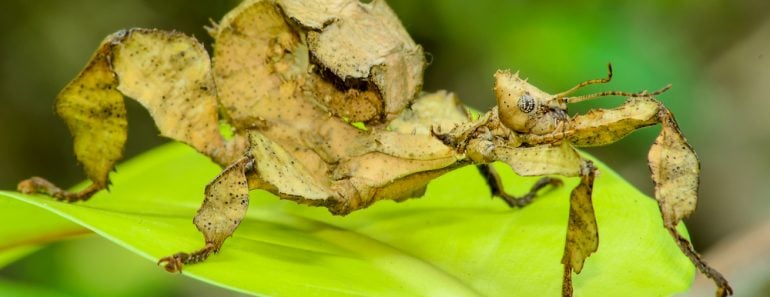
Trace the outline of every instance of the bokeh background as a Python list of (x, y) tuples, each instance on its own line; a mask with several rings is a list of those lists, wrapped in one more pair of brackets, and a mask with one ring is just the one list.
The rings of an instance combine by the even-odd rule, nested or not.
[[(542, 89), (555, 94), (585, 79), (605, 77), (607, 62), (614, 64), (615, 76), (610, 84), (586, 88), (583, 93), (605, 90), (641, 91), (657, 89), (671, 82), (673, 89), (659, 97), (676, 115), (682, 130), (699, 155), (702, 163), (701, 196), (696, 214), (687, 221), (696, 247), (731, 279), (740, 296), (770, 296), (770, 97), (770, 0), (592, 1), (490, 1), (390, 0), (391, 4), (412, 36), (430, 54), (431, 62), (426, 75), (425, 90), (447, 89), (455, 92), (470, 106), (484, 111), (493, 106), (492, 75), (496, 69), (516, 69)], [(184, 31), (207, 43), (212, 40), (201, 27), (236, 5), (238, 1), (173, 0), (161, 1), (139, 0), (46, 0), (40, 1), (2, 0), (0, 8), (0, 189), (13, 189), (18, 181), (32, 175), (43, 175), (63, 185), (72, 184), (84, 178), (75, 161), (66, 127), (53, 113), (53, 100), (58, 91), (79, 72), (104, 36), (123, 28), (142, 27)], [(237, 296), (237, 294), (164, 273), (121, 248), (92, 236), (54, 244), (0, 271), (0, 282), (37, 294), (59, 296)], [(648, 194), (652, 192), (645, 156), (659, 128), (647, 128), (609, 147), (587, 149)], [(130, 133), (126, 154), (128, 158), (167, 141), (159, 137), (149, 115), (137, 104), (129, 100)], [(571, 114), (592, 108), (617, 106), (624, 100), (615, 96), (571, 106)], [(698, 280), (692, 294), (710, 294), (710, 283)]]

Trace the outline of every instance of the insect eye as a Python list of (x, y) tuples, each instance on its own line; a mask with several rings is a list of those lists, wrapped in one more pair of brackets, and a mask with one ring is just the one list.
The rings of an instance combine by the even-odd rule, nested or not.
[(530, 113), (534, 110), (536, 105), (535, 100), (532, 96), (528, 94), (524, 94), (519, 98), (518, 103), (518, 108), (522, 111), (526, 113)]

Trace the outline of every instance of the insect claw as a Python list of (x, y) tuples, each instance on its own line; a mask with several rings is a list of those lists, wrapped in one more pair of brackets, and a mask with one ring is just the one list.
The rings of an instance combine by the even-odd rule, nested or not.
[(184, 265), (184, 261), (189, 258), (189, 254), (183, 253), (178, 253), (171, 256), (161, 258), (157, 263), (157, 265), (162, 266), (167, 272), (174, 273), (181, 273)]

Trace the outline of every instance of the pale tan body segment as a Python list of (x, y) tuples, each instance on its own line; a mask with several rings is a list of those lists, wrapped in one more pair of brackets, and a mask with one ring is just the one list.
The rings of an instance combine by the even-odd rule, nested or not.
[[(512, 206), (526, 206), (540, 188), (561, 183), (557, 179), (544, 178), (525, 196), (518, 198), (506, 194), (494, 170), (485, 164), (502, 160), (523, 176), (557, 175), (581, 177), (581, 183), (572, 191), (564, 258), (563, 296), (572, 296), (571, 271), (580, 272), (585, 259), (598, 248), (599, 236), (590, 196), (596, 171), (591, 162), (582, 158), (572, 146), (606, 145), (641, 127), (662, 123), (663, 129), (648, 156), (665, 225), (683, 251), (701, 271), (716, 281), (721, 296), (732, 292), (722, 276), (703, 262), (687, 240), (677, 233), (675, 225), (693, 211), (697, 196), (698, 160), (682, 136), (670, 112), (650, 94), (614, 94), (631, 96), (619, 109), (597, 110), (570, 119), (566, 112), (566, 104), (591, 98), (566, 96), (585, 84), (606, 82), (610, 79), (588, 81), (558, 96), (545, 93), (506, 70), (495, 74), (496, 108), (474, 120), (451, 93), (441, 92), (419, 96), (425, 62), (421, 47), (413, 42), (391, 10), (382, 0), (366, 4), (350, 0), (306, 1), (244, 1), (209, 31), (216, 41), (211, 59), (198, 41), (179, 33), (140, 29), (122, 31), (107, 38), (84, 71), (57, 97), (57, 112), (64, 118), (75, 138), (75, 151), (93, 185), (80, 192), (65, 192), (41, 178), (33, 178), (18, 185), (23, 192), (43, 192), (68, 201), (84, 200), (109, 185), (108, 174), (122, 154), (126, 128), (123, 95), (139, 101), (150, 111), (162, 135), (187, 143), (226, 169), (207, 186), (204, 202), (193, 222), (207, 239), (202, 249), (191, 253), (180, 253), (159, 260), (168, 271), (179, 271), (183, 265), (204, 261), (235, 231), (247, 210), (249, 189), (263, 189), (298, 203), (327, 207), (332, 213), (343, 215), (384, 199), (398, 200), (421, 196), (429, 180), (463, 165), (477, 164), (494, 192)], [(234, 137), (226, 141), (218, 132), (219, 113), (234, 130)], [(350, 122), (364, 122), (366, 129), (357, 128)]]

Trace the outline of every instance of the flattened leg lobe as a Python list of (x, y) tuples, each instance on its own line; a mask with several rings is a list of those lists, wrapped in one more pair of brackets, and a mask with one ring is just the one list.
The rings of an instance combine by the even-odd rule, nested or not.
[(716, 270), (703, 261), (690, 242), (681, 235), (676, 229), (677, 224), (683, 219), (689, 216), (695, 209), (699, 184), (699, 175), (700, 167), (698, 159), (694, 151), (683, 136), (671, 112), (664, 108), (660, 109), (658, 116), (663, 127), (648, 155), (649, 166), (655, 186), (655, 196), (658, 201), (665, 227), (669, 232), (680, 249), (703, 274), (712, 279), (717, 286), (717, 296), (725, 296), (732, 295), (733, 291), (726, 279)]
[(189, 264), (201, 262), (220, 249), (225, 239), (231, 236), (244, 217), (248, 208), (249, 200), (249, 188), (246, 173), (252, 169), (254, 160), (249, 157), (245, 157), (228, 167), (206, 187), (204, 201), (194, 220), (196, 226), (205, 236), (205, 245), (202, 249), (189, 253), (182, 252), (160, 259), (158, 264), (163, 266), (168, 272), (179, 272), (184, 264)]
[(579, 274), (582, 270), (585, 259), (598, 249), (599, 238), (598, 229), (592, 202), (592, 192), (596, 169), (591, 161), (585, 161), (581, 167), (581, 183), (571, 192), (568, 226), (562, 264), (564, 264), (564, 271), (562, 293), (563, 296), (572, 296), (573, 292), (572, 283), (572, 271)]
[(567, 141), (557, 146), (543, 145), (531, 147), (514, 148), (506, 147), (497, 147), (492, 150), (493, 159), (503, 161), (509, 164), (516, 173), (523, 176), (532, 176), (552, 174), (557, 174), (565, 176), (581, 176), (581, 182), (572, 192), (570, 199), (570, 207), (564, 254), (562, 260), (564, 268), (562, 291), (563, 296), (572, 296), (573, 291), (572, 282), (572, 272), (580, 273), (586, 258), (598, 249), (599, 235), (592, 202), (592, 193), (596, 170), (591, 161), (582, 159), (574, 148)]
[(109, 184), (108, 174), (118, 160), (122, 158), (123, 149), (127, 136), (127, 127), (126, 112), (122, 95), (116, 89), (119, 81), (112, 71), (109, 59), (112, 51), (112, 45), (103, 43), (80, 74), (58, 94), (55, 107), (57, 113), (66, 123), (73, 137), (75, 155), (93, 184), (81, 192), (66, 192), (43, 178), (35, 177), (21, 182), (17, 188), (22, 193), (40, 193), (49, 195), (61, 200), (72, 202), (86, 200), (100, 189), (106, 188)]
[(44, 193), (69, 202), (84, 200), (109, 185), (109, 174), (116, 162), (122, 158), (124, 145), (127, 139), (127, 121), (124, 103), (124, 95), (141, 103), (151, 114), (162, 135), (186, 143), (224, 166), (232, 161), (218, 128), (217, 104), (209, 57), (202, 44), (193, 38), (180, 33), (143, 29), (132, 29), (118, 32), (106, 37), (84, 69), (57, 95), (56, 112), (66, 123), (73, 137), (75, 155), (93, 184), (84, 190), (77, 192), (67, 192), (41, 178), (32, 178), (19, 184), (19, 190), (25, 193)]

